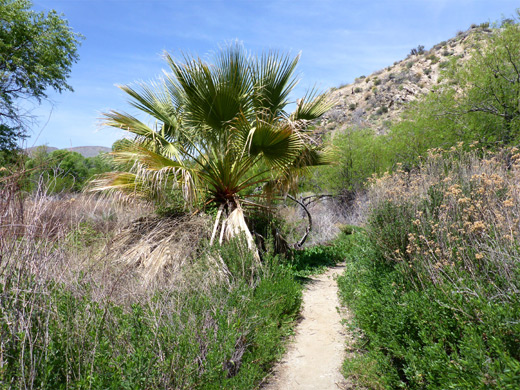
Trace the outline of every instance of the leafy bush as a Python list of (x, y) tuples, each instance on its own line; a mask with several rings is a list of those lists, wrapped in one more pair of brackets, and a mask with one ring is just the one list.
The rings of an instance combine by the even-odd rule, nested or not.
[(383, 107), (379, 107), (376, 111), (376, 115), (381, 115), (387, 113), (389, 112), (387, 111), (389, 111), (387, 106), (381, 106)]
[(322, 167), (317, 170), (314, 179), (320, 188), (325, 188), (330, 191), (339, 192), (346, 190), (349, 191), (355, 191), (362, 188), (367, 178), (374, 174), (382, 173), (392, 165), (393, 153), (391, 149), (389, 149), (387, 139), (383, 136), (376, 135), (374, 131), (370, 129), (348, 129), (343, 133), (337, 134), (333, 140), (333, 144), (337, 152), (337, 164), (333, 166)]
[(482, 157), (480, 153), (463, 153), (454, 150), (448, 153), (432, 152), (416, 172), (399, 171), (375, 181), (369, 193), (372, 207), (368, 234), (356, 234), (357, 245), (352, 245), (345, 274), (339, 279), (342, 298), (355, 313), (356, 324), (363, 333), (360, 343), (367, 352), (344, 367), (346, 374), (355, 376), (373, 388), (444, 389), (514, 389), (520, 384), (520, 328), (517, 319), (520, 314), (520, 264), (518, 220), (520, 216), (520, 197), (517, 190), (520, 177), (519, 155), (515, 150)]
[(410, 52), (410, 55), (419, 55), (424, 54), (425, 50), (423, 45), (418, 45), (417, 48), (412, 48)]
[(430, 60), (431, 65), (436, 64), (438, 61), (439, 63), (439, 58), (433, 54), (430, 55), (425, 58), (429, 60)]

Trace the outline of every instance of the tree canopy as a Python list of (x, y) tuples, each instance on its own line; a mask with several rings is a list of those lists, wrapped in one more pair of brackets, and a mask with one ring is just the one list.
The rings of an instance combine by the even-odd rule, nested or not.
[(32, 3), (27, 0), (0, 0), (0, 122), (2, 139), (6, 138), (1, 147), (12, 147), (12, 140), (25, 133), (26, 114), (19, 104), (21, 100), (33, 99), (38, 102), (47, 97), (46, 91), (50, 88), (58, 92), (73, 89), (66, 81), (70, 74), (72, 64), (78, 61), (77, 49), (82, 37), (70, 28), (66, 19), (61, 15), (52, 10), (47, 13), (31, 11)]

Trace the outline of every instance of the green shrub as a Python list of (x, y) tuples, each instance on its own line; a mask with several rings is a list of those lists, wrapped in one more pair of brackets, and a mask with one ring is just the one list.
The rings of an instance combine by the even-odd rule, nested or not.
[(387, 113), (389, 112), (387, 111), (389, 111), (387, 106), (383, 106), (379, 108), (378, 108), (376, 112), (376, 115), (381, 115)]
[(463, 153), (454, 148), (450, 153), (431, 152), (428, 158), (414, 172), (398, 171), (375, 181), (368, 195), (372, 206), (367, 235), (360, 232), (353, 236), (357, 242), (350, 247), (345, 274), (338, 280), (342, 299), (355, 312), (355, 324), (363, 333), (359, 343), (366, 352), (344, 366), (345, 374), (354, 376), (372, 388), (443, 389), (514, 389), (520, 384), (520, 327), (516, 319), (520, 314), (520, 289), (519, 254), (520, 230), (515, 222), (520, 214), (520, 199), (516, 190), (520, 177), (519, 155), (515, 154), (508, 167), (505, 163), (510, 155), (508, 151), (484, 157), (479, 153)]
[(357, 382), (370, 388), (389, 389), (401, 388), (414, 389), (444, 389), (448, 388), (467, 389), (512, 389), (518, 386), (520, 375), (518, 340), (519, 330), (513, 319), (520, 314), (520, 305), (516, 302), (506, 308), (500, 304), (491, 304), (479, 298), (472, 299), (467, 303), (466, 310), (471, 309), (479, 313), (478, 318), (468, 316), (463, 312), (450, 308), (451, 299), (442, 290), (430, 285), (417, 290), (405, 282), (398, 265), (382, 261), (378, 250), (374, 249), (366, 238), (359, 236), (348, 259), (346, 271), (338, 280), (342, 300), (355, 314), (355, 325), (363, 331), (358, 343), (361, 352), (344, 364), (344, 375), (354, 377)]
[(77, 280), (74, 288), (32, 275), (24, 267), (8, 268), (0, 284), (0, 326), (2, 366), (0, 372), (0, 384), (6, 388), (75, 389), (162, 389), (166, 388), (185, 389), (252, 389), (263, 379), (274, 361), (284, 351), (281, 339), (287, 335), (301, 304), (301, 286), (276, 257), (265, 256), (263, 268), (256, 268), (252, 276), (251, 259), (244, 261), (245, 250), (236, 242), (222, 248), (221, 255), (233, 275), (229, 283), (200, 281), (182, 288), (159, 289), (148, 298), (126, 304), (113, 302), (109, 299), (99, 301), (95, 296), (99, 287), (89, 282), (85, 269)]
[(429, 60), (430, 60), (431, 65), (436, 64), (438, 61), (439, 63), (439, 58), (433, 54), (430, 55), (425, 58)]

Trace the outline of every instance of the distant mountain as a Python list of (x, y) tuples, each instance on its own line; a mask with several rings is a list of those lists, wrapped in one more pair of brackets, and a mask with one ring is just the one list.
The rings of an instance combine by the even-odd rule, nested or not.
[[(85, 157), (92, 157), (96, 156), (101, 153), (106, 153), (111, 152), (111, 148), (107, 147), (99, 146), (81, 146), (79, 147), (63, 148), (66, 150), (78, 153)], [(45, 147), (48, 153), (52, 152), (60, 149), (45, 145), (41, 145), (43, 146), (38, 146), (32, 147), (25, 149), (26, 153), (30, 156), (34, 153), (36, 149), (41, 147)]]
[(79, 153), (85, 157), (92, 157), (96, 156), (101, 153), (106, 153), (111, 152), (111, 148), (107, 147), (99, 146), (82, 146), (78, 147), (66, 148), (67, 150)]

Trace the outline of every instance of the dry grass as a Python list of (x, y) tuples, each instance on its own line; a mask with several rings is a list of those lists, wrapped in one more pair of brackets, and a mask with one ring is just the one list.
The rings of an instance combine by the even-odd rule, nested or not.
[[(432, 150), (419, 169), (414, 172), (398, 171), (373, 180), (369, 193), (369, 207), (376, 208), (384, 204), (408, 205), (411, 220), (402, 222), (413, 227), (406, 238), (407, 244), (403, 252), (397, 250), (389, 256), (398, 262), (411, 261), (410, 266), (417, 270), (416, 276), (426, 276), (436, 285), (457, 286), (458, 291), (476, 295), (488, 290), (495, 300), (508, 300), (520, 294), (515, 275), (519, 267), (520, 215), (520, 153), (514, 148), (482, 156), (482, 152), (460, 152), (454, 149), (448, 151)], [(474, 285), (468, 287), (467, 279), (458, 287), (462, 273), (469, 276)]]
[[(302, 197), (301, 200), (305, 203), (312, 218), (312, 229), (304, 246), (310, 246), (328, 243), (337, 237), (341, 231), (341, 227), (349, 222), (348, 215), (344, 207), (338, 200), (331, 197), (326, 197), (321, 199), (313, 197), (308, 198)], [(308, 226), (308, 218), (301, 206), (289, 204), (279, 208), (279, 214), (286, 227), (287, 240), (291, 243), (297, 242), (302, 236)]]
[[(23, 194), (18, 183), (20, 176), (5, 179), (0, 186), (0, 388), (123, 388), (122, 384), (146, 388), (205, 388), (205, 383), (222, 381), (243, 371), (247, 383), (241, 388), (251, 388), (258, 374), (255, 364), (267, 367), (279, 349), (277, 345), (285, 326), (289, 304), (296, 311), (299, 304), (300, 287), (282, 272), (269, 273), (272, 268), (258, 266), (246, 245), (237, 241), (209, 251), (203, 243), (211, 232), (208, 217), (196, 215), (165, 218), (154, 217), (150, 205), (140, 203), (124, 204), (109, 198), (98, 198), (81, 194), (54, 196)], [(256, 346), (257, 334), (262, 343)], [(242, 360), (249, 363), (241, 368)]]
[[(207, 218), (200, 216), (186, 216), (178, 218), (165, 218), (153, 217), (153, 207), (143, 201), (123, 202), (119, 199), (78, 193), (47, 196), (44, 187), (31, 196), (22, 192), (20, 183), (23, 174), (2, 178), (0, 190), (0, 277), (4, 280), (16, 274), (29, 272), (39, 281), (51, 280), (63, 284), (73, 291), (77, 289), (78, 277), (96, 286), (95, 295), (99, 301), (109, 299), (122, 303), (142, 299), (143, 295), (151, 296), (156, 288), (172, 285), (173, 279), (182, 279), (181, 270), (197, 252), (199, 242), (208, 235)], [(156, 282), (154, 288), (150, 288), (152, 280)]]
[(146, 283), (149, 284), (159, 276), (164, 279), (183, 279), (181, 274), (185, 265), (196, 257), (201, 255), (200, 251), (200, 240), (209, 239), (209, 217), (200, 215), (186, 215), (169, 218), (145, 217), (135, 220), (124, 228), (117, 235), (109, 244), (110, 250), (109, 258), (116, 263), (120, 263), (140, 270)]

